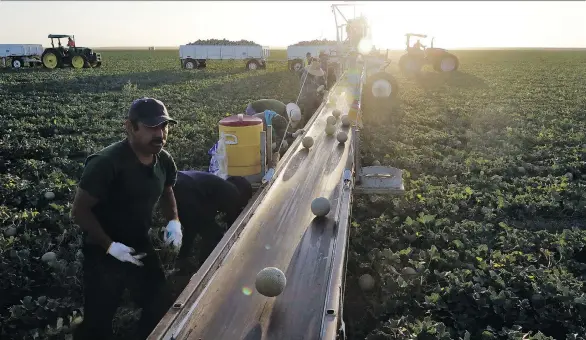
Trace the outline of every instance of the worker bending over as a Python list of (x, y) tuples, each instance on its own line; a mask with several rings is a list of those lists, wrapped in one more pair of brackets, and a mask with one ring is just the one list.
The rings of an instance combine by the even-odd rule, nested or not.
[(164, 239), (168, 245), (172, 243), (177, 250), (181, 247), (182, 233), (177, 211), (173, 190), (177, 174), (176, 166), (170, 154), (163, 149), (167, 139), (168, 129), (167, 124), (177, 122), (170, 118), (163, 103), (153, 98), (143, 98), (134, 101), (130, 108), (125, 124), (127, 138), (103, 149), (87, 158), (72, 207), (73, 221), (83, 229), (83, 246), (84, 320), (74, 333), (74, 340), (108, 340), (113, 338), (112, 321), (124, 292), (127, 287), (142, 311), (139, 323), (138, 339), (145, 339), (171, 306), (173, 302), (162, 266), (149, 237), (155, 204), (160, 200), (163, 214), (168, 222)]
[(179, 171), (174, 189), (174, 193), (177, 204), (178, 214), (183, 224), (184, 230), (183, 242), (178, 257), (178, 266), (183, 267), (192, 250), (195, 237), (199, 234), (203, 240), (198, 252), (197, 259), (201, 265), (208, 257), (224, 235), (224, 230), (215, 222), (218, 212), (225, 213), (224, 220), (229, 228), (237, 218), (252, 196), (252, 186), (244, 177), (234, 176), (224, 179), (209, 172), (193, 171)]
[(296, 137), (299, 133), (297, 129), (301, 120), (301, 111), (298, 105), (294, 103), (290, 103), (286, 105), (284, 103), (274, 99), (261, 99), (249, 103), (246, 109), (246, 115), (253, 115), (263, 120), (264, 130), (266, 131), (267, 126), (266, 121), (267, 115), (264, 113), (268, 110), (277, 113), (279, 116), (273, 116), (270, 112), (268, 117), (272, 124), (273, 128), (273, 142), (278, 144), (272, 149), (276, 152), (276, 147), (281, 144), (281, 142), (284, 138), (283, 147), (279, 150), (282, 154)]
[(290, 103), (285, 105), (283, 102), (273, 99), (259, 99), (248, 104), (248, 105), (245, 111), (247, 115), (252, 115), (263, 112), (266, 110), (270, 110), (275, 112), (291, 122), (291, 128), (296, 128), (301, 118), (301, 111), (298, 105), (294, 103)]

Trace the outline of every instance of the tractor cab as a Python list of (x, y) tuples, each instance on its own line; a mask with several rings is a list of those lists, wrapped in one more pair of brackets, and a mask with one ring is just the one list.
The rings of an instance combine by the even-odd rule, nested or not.
[[(59, 67), (70, 66), (74, 68), (82, 68), (97, 67), (101, 66), (101, 56), (99, 53), (95, 53), (91, 48), (83, 47), (77, 47), (75, 41), (74, 35), (58, 34), (49, 34), (47, 38), (51, 39), (51, 47), (44, 50), (41, 60), (44, 66), (44, 67), (52, 69)], [(67, 39), (66, 47), (61, 43), (61, 39), (66, 39)], [(55, 46), (55, 42), (57, 42), (57, 46)]]
[[(431, 39), (431, 45), (428, 47), (426, 43), (425, 45), (425, 41), (420, 45), (422, 46), (417, 46), (417, 42), (421, 39), (425, 39), (429, 37), (428, 36), (424, 34), (407, 33), (406, 35), (405, 33), (406, 39), (406, 51), (409, 53), (419, 53), (424, 52), (428, 49), (433, 47), (433, 42), (434, 38)], [(412, 44), (411, 43), (411, 38), (414, 37), (418, 39)]]
[(420, 46), (417, 42), (411, 44), (411, 38), (425, 39), (429, 37), (424, 34), (406, 33), (406, 49), (407, 53), (400, 58), (399, 63), (400, 69), (408, 73), (419, 72), (424, 65), (427, 64), (432, 65), (435, 70), (439, 72), (452, 72), (456, 71), (459, 65), (458, 57), (448, 52), (446, 49), (434, 47), (434, 37), (431, 38), (430, 46), (428, 46), (422, 42)]

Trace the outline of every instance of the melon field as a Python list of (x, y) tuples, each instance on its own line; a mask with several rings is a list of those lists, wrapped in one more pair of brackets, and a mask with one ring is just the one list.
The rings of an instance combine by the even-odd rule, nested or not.
[[(362, 162), (369, 165), (375, 162), (404, 169), (405, 197), (359, 196), (354, 201), (344, 311), (349, 339), (583, 339), (586, 332), (586, 248), (586, 136), (586, 53), (573, 51), (455, 51), (461, 62), (460, 71), (450, 77), (426, 69), (419, 78), (406, 78), (397, 72), (395, 57), (389, 71), (397, 77), (400, 87), (397, 105), (392, 113), (364, 119)], [(269, 61), (266, 70), (245, 71), (243, 62), (209, 62), (206, 70), (181, 70), (177, 51), (104, 51), (101, 69), (26, 70), (0, 72), (0, 288), (0, 339), (66, 339), (83, 316), (81, 232), (69, 217), (73, 196), (86, 156), (124, 137), (122, 120), (132, 100), (146, 95), (161, 99), (180, 124), (170, 129), (168, 148), (180, 169), (208, 169), (208, 151), (217, 137), (217, 122), (224, 116), (243, 112), (250, 100), (273, 97), (287, 103), (296, 99), (300, 82), (281, 61)], [(140, 315), (127, 295), (113, 321), (118, 339), (126, 339)], [(168, 269), (173, 269), (173, 257), (163, 249), (159, 252)], [(186, 280), (169, 274), (178, 294)], [(283, 51), (272, 51), (273, 59), (284, 58)], [(158, 245), (160, 234), (156, 228), (152, 235)], [(155, 228), (165, 226), (157, 217)], [(369, 278), (375, 285), (364, 285)]]

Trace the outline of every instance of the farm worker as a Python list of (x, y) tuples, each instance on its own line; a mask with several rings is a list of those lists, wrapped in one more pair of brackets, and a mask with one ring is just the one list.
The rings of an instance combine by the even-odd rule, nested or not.
[(166, 245), (172, 245), (177, 250), (181, 247), (182, 233), (173, 191), (177, 173), (175, 162), (170, 154), (163, 148), (167, 140), (169, 123), (176, 124), (161, 101), (151, 98), (141, 98), (133, 102), (128, 112), (125, 123), (127, 137), (89, 156), (86, 161), (73, 204), (72, 215), (74, 222), (80, 226), (84, 234), (83, 248), (84, 290), (84, 321), (75, 331), (74, 340), (112, 339), (112, 320), (125, 289), (130, 289), (142, 311), (138, 334), (139, 339), (145, 339), (173, 303), (162, 266), (149, 237), (154, 207), (159, 200), (167, 223), (164, 238)]
[(281, 151), (286, 151), (289, 145), (287, 140), (282, 141), (286, 138), (285, 134), (288, 123), (286, 119), (272, 110), (266, 110), (263, 112), (252, 115), (263, 120), (263, 130), (267, 132), (267, 125), (270, 123), (272, 126), (272, 139), (273, 143), (272, 150), (277, 152), (277, 148), (282, 145)]
[(301, 120), (301, 111), (298, 105), (294, 103), (290, 103), (285, 105), (283, 102), (273, 99), (259, 99), (248, 104), (248, 105), (245, 111), (246, 115), (252, 115), (263, 112), (266, 110), (270, 110), (275, 112), (286, 119), (290, 121), (292, 128), (295, 128)]
[(181, 269), (185, 269), (186, 262), (192, 250), (195, 237), (199, 234), (203, 240), (198, 252), (197, 259), (201, 265), (207, 258), (222, 238), (225, 231), (215, 222), (218, 212), (225, 214), (223, 220), (229, 227), (233, 224), (252, 196), (252, 186), (244, 177), (236, 176), (231, 176), (224, 179), (209, 172), (190, 170), (192, 171), (179, 171), (174, 189), (174, 193), (179, 215), (184, 227), (184, 238), (178, 257), (178, 264)]
[(326, 88), (328, 89), (334, 84), (331, 84), (327, 81), (329, 80), (328, 69), (329, 56), (322, 50), (319, 55), (319, 60), (321, 69), (324, 71), (324, 77), (326, 81)]
[(421, 44), (420, 40), (419, 38), (413, 46), (413, 48), (417, 50), (418, 51), (422, 51), (424, 46), (424, 45)]
[(323, 98), (325, 83), (325, 72), (322, 70), (318, 61), (314, 59), (310, 65), (305, 68), (301, 81), (302, 87), (299, 102), (301, 104), (303, 119), (305, 123), (310, 119), (320, 105)]
[(68, 41), (67, 46), (70, 47), (75, 47), (75, 42), (69, 37), (68, 36)]
[(313, 58), (312, 57), (310, 52), (307, 52), (306, 55), (306, 60), (308, 66), (311, 62)]

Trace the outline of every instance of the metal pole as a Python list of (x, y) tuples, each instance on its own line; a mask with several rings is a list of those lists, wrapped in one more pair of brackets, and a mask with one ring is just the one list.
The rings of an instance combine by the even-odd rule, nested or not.
[(266, 137), (266, 143), (267, 145), (266, 150), (267, 148), (266, 155), (267, 162), (269, 169), (272, 165), (272, 158), (273, 154), (272, 145), (273, 141), (272, 130), (272, 125), (267, 124)]
[(261, 130), (260, 134), (261, 148), (260, 153), (261, 151), (261, 178), (265, 176), (266, 170), (266, 159), (267, 161), (266, 153), (266, 132)]
[(352, 125), (352, 129), (354, 148), (354, 160), (355, 166), (356, 182), (357, 184), (361, 183), (361, 170), (360, 149), (360, 131), (356, 125)]

